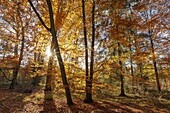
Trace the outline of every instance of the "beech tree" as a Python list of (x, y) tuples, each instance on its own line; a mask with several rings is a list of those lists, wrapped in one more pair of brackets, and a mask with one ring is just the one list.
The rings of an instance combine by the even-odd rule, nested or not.
[[(8, 27), (8, 28), (10, 32), (12, 28), (12, 32), (13, 30), (15, 35), (14, 37), (16, 38), (12, 39), (16, 42), (14, 48), (14, 58), (17, 62), (14, 67), (12, 80), (11, 81), (10, 87), (8, 88), (13, 89), (14, 89), (14, 85), (15, 86), (18, 75), (18, 72), (20, 68), (22, 60), (23, 60), (24, 45), (25, 41), (25, 33), (26, 29), (24, 28), (28, 27), (27, 20), (26, 22), (27, 18), (22, 15), (27, 14), (27, 11), (22, 9), (27, 7), (19, 1), (13, 1), (9, 7), (10, 7), (12, 12), (8, 11), (10, 10), (5, 10), (1, 9), (1, 10), (3, 13), (6, 12), (6, 14), (2, 16), (3, 21), (11, 27)], [(1, 6), (5, 8), (8, 7), (8, 3), (9, 2), (5, 3)], [(20, 40), (21, 37), (21, 46), (20, 50), (18, 49)], [(20, 53), (19, 57), (18, 54), (18, 53)], [(25, 20), (24, 22), (22, 21)], [(22, 6), (24, 7), (21, 7)]]
[[(72, 105), (73, 103), (71, 96), (71, 92), (74, 96), (85, 97), (84, 102), (87, 103), (94, 102), (93, 97), (97, 97), (110, 95), (114, 95), (118, 92), (120, 96), (125, 96), (131, 93), (147, 94), (152, 90), (158, 89), (158, 91), (165, 90), (169, 88), (169, 35), (169, 1), (156, 0), (143, 1), (141, 0), (119, 0), (115, 1), (111, 0), (60, 0), (56, 1), (52, 0), (30, 0), (26, 1), (16, 0), (12, 1), (0, 1), (0, 75), (2, 83), (11, 83), (10, 88), (14, 88), (17, 81), (21, 80), (21, 76), (25, 79), (33, 79), (33, 85), (38, 85), (38, 80), (39, 76), (43, 77), (41, 86), (45, 86), (45, 95), (49, 91), (57, 91), (59, 94), (64, 92), (61, 87), (64, 86), (66, 96), (68, 105)], [(47, 46), (50, 48), (51, 56), (46, 53)], [(23, 81), (23, 83), (28, 83), (30, 88), (32, 84)], [(21, 82), (17, 82), (22, 86), (25, 87)], [(46, 77), (46, 84), (44, 81)]]
[[(20, 3), (17, 3), (18, 7), (17, 8), (17, 13), (19, 17), (19, 19), (21, 23), (21, 31), (22, 37), (21, 41), (22, 41), (20, 53), (18, 64), (17, 63), (16, 68), (13, 72), (13, 77), (10, 87), (10, 89), (14, 89), (14, 85), (16, 84), (16, 81), (18, 73), (19, 70), (21, 65), (21, 61), (23, 60), (23, 56), (24, 46), (25, 41), (24, 28), (23, 22), (21, 17), (20, 8)], [(17, 46), (16, 44), (15, 53), (16, 54), (19, 52), (16, 50)]]
[(91, 18), (92, 22), (91, 20), (92, 25), (91, 23), (92, 29), (91, 27), (92, 31), (91, 46), (90, 51), (91, 49), (90, 64), (90, 73), (88, 73), (89, 69), (88, 68), (88, 46), (87, 31), (86, 27), (87, 27), (86, 21), (86, 17), (85, 2), (86, 1), (82, 0), (82, 7), (83, 23), (84, 37), (85, 53), (85, 68), (86, 72), (85, 70), (86, 74), (86, 97), (84, 101), (86, 103), (88, 103), (93, 102), (92, 95), (92, 86), (93, 76), (94, 70), (93, 72), (94, 62), (94, 52), (95, 36), (96, 38), (95, 33), (95, 0), (92, 1), (92, 9)]
[(72, 105), (73, 103), (71, 96), (71, 95), (68, 82), (67, 81), (65, 70), (64, 63), (62, 59), (59, 46), (57, 37), (56, 32), (55, 24), (54, 21), (54, 17), (53, 13), (52, 4), (50, 0), (46, 0), (46, 2), (48, 6), (49, 13), (50, 19), (50, 28), (47, 27), (40, 15), (35, 8), (32, 2), (30, 1), (32, 0), (28, 0), (31, 6), (39, 19), (44, 27), (51, 33), (52, 37), (52, 51), (54, 47), (54, 49), (55, 49), (58, 61), (60, 68), (62, 78), (63, 84), (64, 85), (66, 94), (67, 102), (68, 105)]

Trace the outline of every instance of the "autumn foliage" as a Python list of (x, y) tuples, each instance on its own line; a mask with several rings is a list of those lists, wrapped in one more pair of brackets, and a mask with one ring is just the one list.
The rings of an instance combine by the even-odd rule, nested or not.
[(14, 89), (16, 87), (25, 87), (30, 88), (38, 86), (47, 90), (60, 94), (65, 93), (68, 105), (73, 105), (72, 96), (82, 97), (86, 103), (93, 102), (93, 98), (103, 96), (116, 94), (122, 96), (126, 96), (129, 94), (146, 94), (150, 91), (155, 90), (159, 92), (170, 90), (170, 63), (170, 36), (169, 32), (170, 20), (170, 4), (168, 0), (84, 0), (20, 0), (0, 0), (0, 85), (7, 85), (10, 89)]

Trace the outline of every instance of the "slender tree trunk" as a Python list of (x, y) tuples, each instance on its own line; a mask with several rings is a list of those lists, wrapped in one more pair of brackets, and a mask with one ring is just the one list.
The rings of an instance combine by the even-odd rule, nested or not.
[(93, 76), (93, 72), (94, 58), (94, 49), (95, 35), (95, 0), (93, 0), (92, 13), (92, 35), (91, 50), (91, 54), (90, 61), (91, 59), (90, 66), (90, 76), (89, 85), (87, 87), (89, 88), (85, 91), (88, 91), (86, 93), (88, 96), (87, 95), (84, 101), (86, 103), (88, 103), (93, 102), (92, 95), (92, 86)]
[[(60, 68), (62, 78), (63, 86), (64, 84), (66, 94), (67, 102), (68, 105), (72, 105), (73, 103), (71, 96), (69, 85), (67, 81), (67, 79), (65, 71), (64, 63), (62, 59), (60, 51), (58, 42), (57, 38), (56, 33), (54, 22), (53, 14), (52, 5), (50, 1), (51, 0), (46, 0), (49, 8), (50, 20), (51, 29), (50, 31), (52, 35), (52, 39), (56, 53), (58, 61)], [(52, 49), (53, 51), (53, 46)]]
[[(120, 75), (121, 88), (121, 92), (119, 96), (127, 96), (125, 95), (124, 86), (124, 75), (122, 75), (122, 65), (123, 65), (121, 60), (119, 58), (119, 65), (121, 66), (120, 69), (119, 75)], [(120, 57), (122, 53), (121, 47), (119, 41), (118, 43), (118, 56)]]
[(85, 93), (86, 91), (86, 97), (84, 101), (84, 102), (88, 102), (92, 100), (92, 97), (91, 99), (89, 94), (90, 94), (89, 90), (90, 92), (90, 86), (89, 88), (90, 82), (90, 78), (88, 74), (88, 48), (87, 37), (86, 22), (85, 8), (85, 4), (84, 0), (82, 0), (82, 10), (83, 20), (83, 24), (84, 30), (83, 28), (84, 33), (84, 37), (85, 49), (85, 68), (86, 72), (85, 70), (86, 74), (86, 88)]
[[(130, 64), (131, 70), (132, 84), (132, 89), (135, 89), (133, 88), (134, 84), (135, 80), (134, 81), (135, 78), (134, 77), (133, 64), (133, 59), (131, 54), (130, 55)], [(127, 32), (129, 33), (128, 35), (129, 39), (129, 47), (130, 51), (132, 54), (132, 45), (131, 42), (132, 44), (131, 37), (130, 36), (130, 32)], [(132, 29), (128, 30), (130, 31), (130, 30)]]
[(94, 59), (94, 50), (95, 36), (95, 0), (93, 0), (93, 2), (92, 6), (93, 4), (92, 9), (92, 35), (91, 50), (91, 56), (90, 60), (91, 58), (90, 67), (90, 93), (89, 96), (90, 94), (90, 99), (91, 101), (89, 102), (93, 102), (92, 97), (92, 88), (93, 74)]
[(18, 64), (16, 66), (14, 71), (13, 72), (13, 78), (11, 83), (9, 89), (14, 89), (15, 83), (16, 85), (16, 81), (18, 74), (18, 72), (20, 68), (21, 62), (23, 58), (24, 45), (25, 41), (24, 31), (24, 27), (22, 25), (22, 40), (20, 41), (22, 41), (20, 53)]
[[(122, 73), (123, 70), (122, 69), (123, 65), (121, 59), (120, 59), (122, 52), (121, 46), (119, 40), (117, 43), (118, 47), (118, 51), (119, 63), (120, 67), (119, 71), (120, 79), (121, 87), (121, 91), (119, 96), (127, 96), (125, 95), (124, 86), (124, 75)], [(119, 27), (117, 22), (116, 27), (116, 35), (119, 36)], [(116, 14), (117, 16), (117, 11)]]
[[(134, 79), (134, 75), (133, 66), (133, 59), (131, 53), (130, 55), (130, 62), (131, 70), (132, 84), (132, 90), (134, 90), (134, 86), (133, 88), (134, 85), (134, 81), (135, 83)], [(132, 31), (131, 26), (128, 30), (129, 46), (130, 52), (133, 53), (132, 50), (132, 46), (131, 35), (130, 37), (131, 33), (131, 29)], [(129, 18), (131, 22), (132, 20), (132, 18), (130, 14)], [(130, 9), (131, 5), (131, 4), (129, 3), (128, 5)], [(130, 12), (131, 14), (131, 9)]]
[(30, 4), (37, 16), (44, 27), (51, 33), (52, 37), (52, 50), (55, 49), (56, 54), (58, 61), (59, 65), (62, 78), (63, 86), (64, 84), (66, 94), (67, 102), (68, 105), (72, 105), (73, 103), (71, 96), (70, 89), (68, 84), (66, 75), (65, 70), (64, 63), (62, 59), (60, 51), (58, 42), (56, 34), (56, 31), (54, 23), (54, 19), (53, 15), (54, 16), (51, 2), (50, 0), (46, 0), (48, 6), (50, 18), (50, 28), (47, 27), (43, 20), (40, 16), (39, 14), (32, 3), (31, 0), (28, 0)]
[(55, 48), (58, 61), (60, 68), (62, 78), (63, 86), (64, 84), (66, 94), (67, 102), (68, 105), (72, 105), (73, 103), (71, 96), (69, 85), (67, 81), (67, 79), (65, 71), (64, 63), (62, 59), (59, 47), (57, 38), (54, 31), (52, 31), (53, 38), (55, 39), (54, 42), (55, 40), (54, 44), (55, 42)]
[[(18, 77), (16, 76), (18, 72), (17, 73), (17, 68), (18, 64), (15, 64), (15, 69), (13, 69), (13, 78), (11, 84), (9, 88), (12, 89), (14, 89), (15, 79)], [(15, 59), (18, 59), (18, 43), (15, 44), (14, 53)], [(16, 35), (17, 39), (19, 38), (18, 31), (16, 31)]]
[[(152, 51), (153, 63), (155, 74), (157, 86), (159, 92), (161, 92), (161, 88), (159, 78), (157, 67), (157, 64), (155, 58), (154, 46), (152, 36), (150, 36), (151, 49)], [(149, 29), (149, 35), (151, 35), (151, 31)]]
[[(21, 17), (20, 8), (19, 4), (18, 3), (17, 13), (19, 17), (19, 19), (21, 23), (21, 28), (22, 26), (21, 30), (22, 38), (21, 43), (22, 41), (21, 47), (19, 59), (18, 64), (16, 64), (15, 70), (13, 72), (13, 78), (11, 83), (9, 89), (14, 89), (14, 85), (16, 84), (16, 80), (18, 75), (18, 72), (20, 68), (21, 62), (23, 59), (24, 44), (25, 42), (24, 29), (23, 22)], [(15, 49), (15, 52), (17, 52), (18, 48), (17, 50), (17, 46)], [(17, 38), (20, 36), (17, 34), (18, 37)]]
[[(141, 54), (137, 43), (138, 43), (136, 39), (137, 37), (136, 38), (136, 33), (137, 31), (133, 33), (134, 35), (134, 45), (135, 43), (136, 56), (140, 56)], [(139, 77), (140, 78), (142, 79), (143, 74), (143, 70), (142, 66), (143, 68), (142, 64), (143, 66), (142, 61), (138, 61), (137, 64), (137, 66), (140, 72)], [(140, 81), (136, 84), (138, 84), (137, 86), (137, 90), (139, 94), (140, 93), (139, 88), (141, 86), (141, 82)]]
[[(137, 45), (136, 34), (134, 34), (135, 47), (136, 51), (136, 56), (138, 56), (142, 53), (139, 53), (139, 49)], [(143, 74), (142, 66), (142, 64), (143, 66), (142, 61), (140, 61), (137, 63), (139, 68), (140, 74), (141, 79)]]

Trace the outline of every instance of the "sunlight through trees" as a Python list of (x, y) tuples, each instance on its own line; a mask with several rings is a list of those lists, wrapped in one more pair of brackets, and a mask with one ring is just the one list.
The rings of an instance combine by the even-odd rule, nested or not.
[(101, 96), (110, 96), (114, 95), (125, 96), (132, 94), (145, 95), (153, 91), (160, 93), (166, 91), (170, 91), (170, 32), (169, 34), (170, 26), (170, 2), (167, 0), (0, 0), (0, 85), (8, 86), (9, 89), (15, 89), (19, 87), (35, 88), (39, 86), (46, 91), (44, 92), (48, 99), (48, 94), (50, 94), (52, 99), (57, 94), (65, 94), (67, 102), (66, 102), (69, 106), (74, 104), (72, 98), (75, 97), (81, 97), (85, 103), (92, 103), (97, 98)]

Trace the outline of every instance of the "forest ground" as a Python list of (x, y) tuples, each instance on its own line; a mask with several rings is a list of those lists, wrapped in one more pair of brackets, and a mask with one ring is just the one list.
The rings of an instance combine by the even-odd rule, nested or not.
[(66, 103), (66, 99), (63, 95), (59, 95), (61, 96), (55, 94), (52, 100), (51, 94), (46, 92), (45, 94), (43, 90), (35, 90), (34, 89), (32, 93), (25, 93), (20, 89), (11, 90), (4, 88), (0, 88), (0, 113), (170, 113), (170, 94), (169, 92), (161, 94), (155, 95), (155, 93), (154, 93), (150, 95), (140, 96), (132, 95), (132, 94), (126, 97), (112, 96), (106, 95), (100, 98), (94, 98), (94, 103), (88, 104), (83, 103), (83, 98), (78, 98), (80, 97), (73, 96), (73, 100), (75, 104), (69, 107)]

